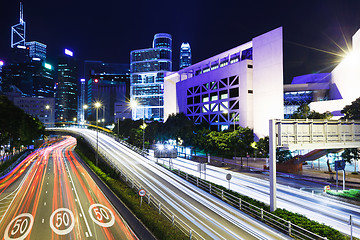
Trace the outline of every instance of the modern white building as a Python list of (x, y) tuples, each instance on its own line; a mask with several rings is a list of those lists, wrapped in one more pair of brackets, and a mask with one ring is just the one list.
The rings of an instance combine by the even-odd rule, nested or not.
[(283, 42), (282, 26), (276, 29), (256, 37), (244, 44), (175, 72), (166, 74), (164, 81), (164, 121), (170, 114), (182, 112), (197, 123), (208, 122), (213, 129), (223, 130), (235, 125), (253, 128), (256, 137), (260, 138), (268, 135), (269, 127), (269, 119), (276, 118), (283, 118)]
[[(344, 59), (329, 73), (325, 73), (311, 74), (295, 77), (290, 85), (284, 85), (285, 111), (285, 117), (293, 112), (302, 103), (309, 103), (310, 109), (321, 113), (328, 111), (333, 114), (334, 118), (338, 118), (342, 116), (341, 111), (346, 105), (350, 105), (353, 101), (360, 97), (360, 29), (352, 36), (352, 48)], [(300, 104), (295, 104), (297, 100)]]

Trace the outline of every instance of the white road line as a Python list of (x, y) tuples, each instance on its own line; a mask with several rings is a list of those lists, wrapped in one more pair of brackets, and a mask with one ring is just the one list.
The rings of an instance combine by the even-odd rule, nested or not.
[(44, 219), (42, 219), (42, 223), (44, 223)]
[[(88, 230), (90, 238), (92, 235), (92, 234), (88, 223), (86, 218), (81, 204), (79, 200), (78, 202), (83, 216), (84, 216), (84, 220)], [(75, 202), (77, 198), (78, 200), (79, 198), (79, 196), (78, 195), (75, 187), (73, 181), (70, 181), (73, 187), (72, 189), (74, 190), (76, 197)], [(68, 165), (67, 164), (65, 159), (64, 157), (64, 162), (66, 167), (68, 170), (69, 171)], [(71, 174), (69, 172), (70, 179), (72, 180)]]
[(46, 202), (44, 202), (44, 206), (46, 206)]
[(89, 236), (88, 232), (85, 232), (86, 237), (90, 237)]

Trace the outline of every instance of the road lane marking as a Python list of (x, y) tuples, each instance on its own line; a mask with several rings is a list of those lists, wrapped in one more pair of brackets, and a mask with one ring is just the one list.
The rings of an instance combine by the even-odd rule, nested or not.
[(42, 223), (44, 223), (44, 219), (42, 219)]
[(85, 232), (86, 237), (90, 237), (89, 236), (88, 232)]
[(46, 206), (46, 202), (44, 202), (44, 206)]
[(46, 193), (47, 195), (47, 190)]
[[(78, 201), (80, 209), (84, 217), (85, 218), (83, 218), (87, 227), (89, 234), (90, 238), (92, 235), (88, 222), (86, 218), (81, 204), (80, 201)], [(79, 199), (79, 197), (76, 190), (74, 183), (71, 181), (70, 181), (73, 187), (72, 189), (75, 193), (76, 197), (75, 201), (77, 199)], [(66, 162), (64, 158), (64, 162), (67, 169), (68, 169), (69, 171), (68, 166)], [(71, 174), (69, 172), (69, 176), (72, 181), (72, 179)]]

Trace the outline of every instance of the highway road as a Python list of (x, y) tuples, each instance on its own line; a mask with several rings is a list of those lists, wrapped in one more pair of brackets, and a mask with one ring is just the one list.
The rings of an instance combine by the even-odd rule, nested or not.
[(0, 234), (3, 240), (19, 239), (138, 239), (126, 222), (119, 214), (74, 155), (72, 151), (76, 143), (75, 139), (70, 136), (59, 142), (35, 152), (23, 161), (10, 173), (0, 180)]
[[(113, 139), (103, 134), (99, 133), (99, 150), (108, 157), (112, 159), (125, 172), (132, 175), (137, 181), (155, 197), (158, 199), (179, 218), (180, 218), (199, 234), (206, 239), (225, 239), (229, 240), (234, 239), (289, 239), (291, 238), (276, 231), (264, 224), (225, 204), (220, 200), (201, 190), (158, 165), (154, 161), (150, 161), (117, 142)], [(85, 129), (73, 129), (69, 128), (68, 131), (81, 133), (83, 136), (94, 144), (96, 143), (96, 132)]]
[[(282, 178), (281, 182), (285, 184), (277, 184), (277, 207), (286, 209), (306, 216), (311, 219), (333, 227), (341, 232), (350, 235), (349, 219), (351, 214), (353, 219), (353, 236), (360, 237), (360, 206), (351, 204), (324, 196), (321, 194), (313, 194), (310, 192), (302, 191), (298, 188), (288, 187), (293, 184), (291, 179), (287, 179), (287, 184)], [(229, 172), (232, 176), (230, 183), (230, 189), (263, 202), (270, 204), (269, 189), (269, 183), (268, 179), (262, 179), (237, 172), (227, 170), (217, 167), (207, 165), (206, 172), (206, 180), (228, 188), (229, 184), (225, 177)], [(195, 176), (200, 177), (197, 167), (198, 163), (181, 158), (171, 160), (173, 168), (186, 172)], [(295, 180), (295, 185), (298, 186), (302, 181)], [(168, 165), (168, 161), (165, 160), (163, 164)], [(201, 176), (203, 180), (205, 177), (204, 172)]]

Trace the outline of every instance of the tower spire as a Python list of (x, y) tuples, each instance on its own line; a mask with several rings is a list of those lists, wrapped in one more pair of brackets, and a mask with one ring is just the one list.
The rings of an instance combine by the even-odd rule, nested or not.
[(19, 46), (24, 46), (25, 48), (25, 30), (26, 24), (24, 20), (23, 19), (23, 4), (24, 3), (20, 2), (20, 16), (19, 23), (11, 27), (11, 48), (13, 48)]
[(24, 22), (23, 19), (23, 4), (24, 3), (20, 2), (20, 21), (18, 22), (23, 23)]

